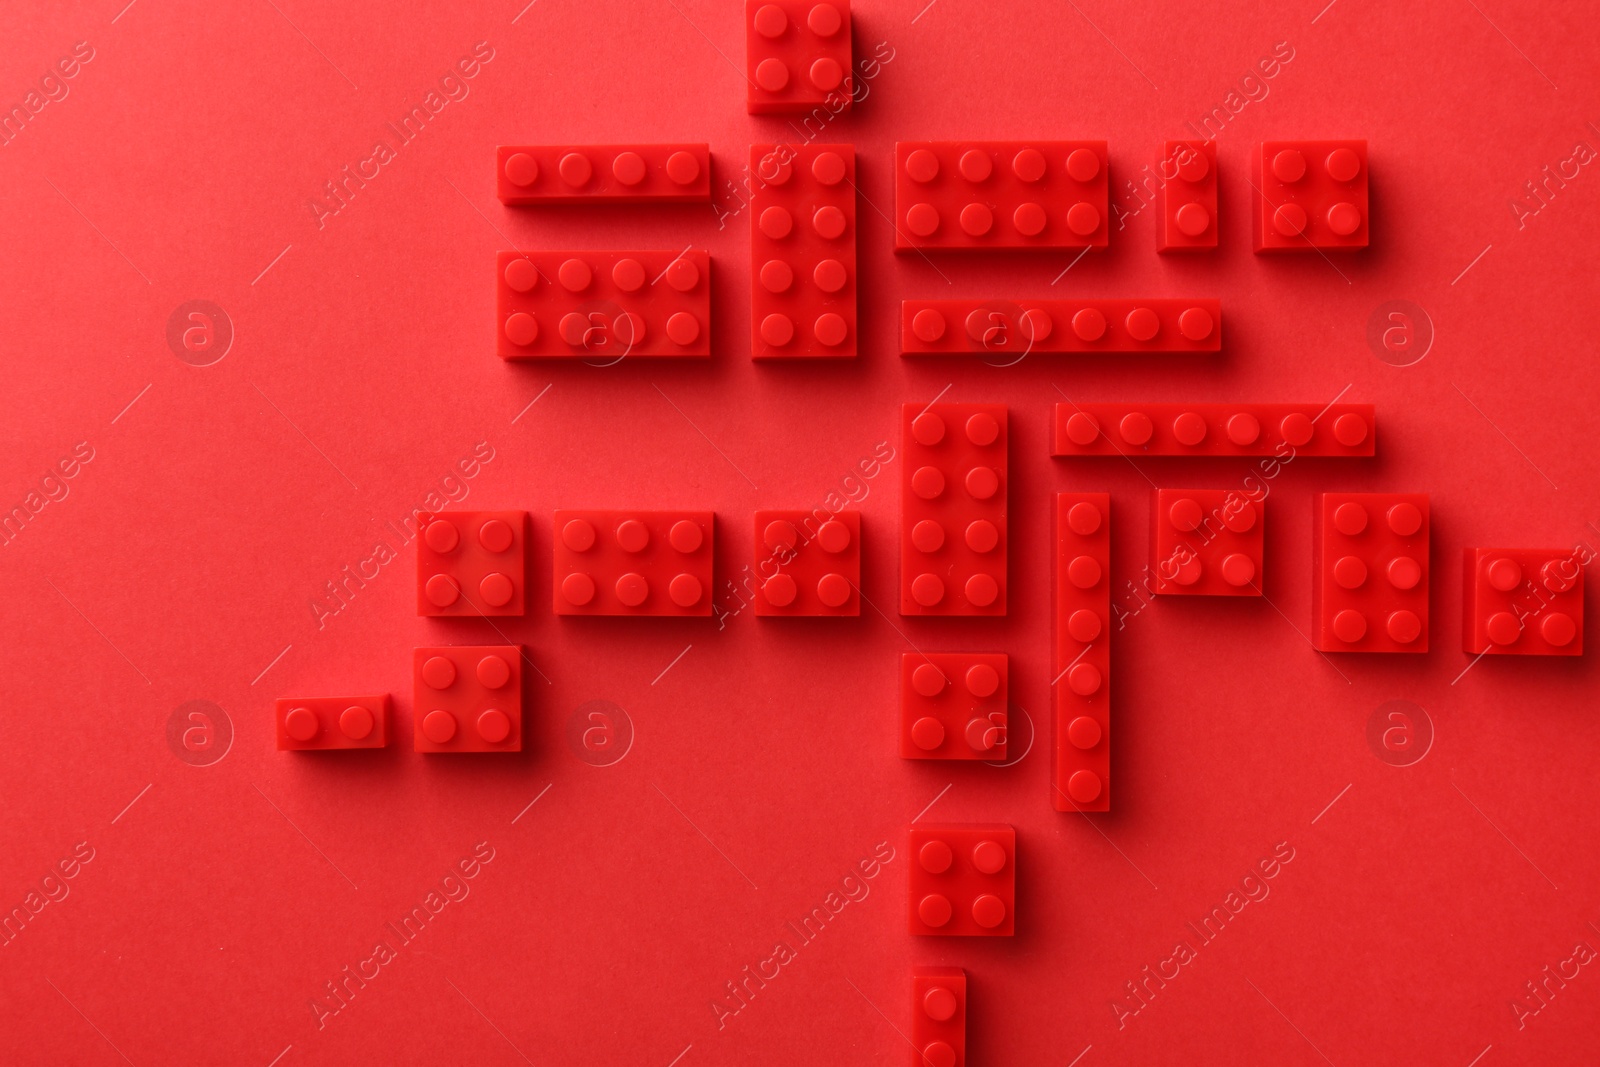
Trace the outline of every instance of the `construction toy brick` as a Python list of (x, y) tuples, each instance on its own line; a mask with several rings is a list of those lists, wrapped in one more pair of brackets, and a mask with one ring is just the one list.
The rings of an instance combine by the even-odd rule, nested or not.
[(908, 404), (902, 408), (903, 452), (901, 555), (901, 614), (906, 615), (1002, 615), (1006, 614), (1007, 556), (1008, 427), (1006, 405), (952, 403)]
[(1105, 456), (1277, 456), (1281, 458), (1372, 457), (1375, 451), (1375, 409), (1371, 404), (1074, 403), (1056, 403), (1052, 455), (1060, 457)]
[(854, 146), (842, 144), (757, 145), (751, 148), (750, 183), (752, 291), (752, 357), (759, 359), (855, 357), (858, 349), (856, 240), (857, 230)]
[(1215, 146), (1213, 142), (1165, 141), (1160, 167), (1161, 187), (1161, 215), (1158, 221), (1158, 251), (1162, 253), (1215, 250), (1218, 243), (1218, 196)]
[(1547, 656), (1581, 656), (1583, 651), (1583, 558), (1572, 550), (1469, 548), (1464, 551), (1463, 643), (1466, 652), (1473, 654)]
[(477, 753), (521, 751), (522, 745), (522, 651), (520, 645), (503, 646), (418, 647), (414, 652), (414, 750), (427, 753)]
[(1001, 142), (897, 142), (895, 169), (895, 222), (896, 250), (1058, 249), (1105, 248), (1109, 242), (1107, 152), (1105, 141), (1005, 141)]
[(1156, 489), (1153, 500), (1151, 545), (1156, 594), (1178, 595), (1262, 596), (1264, 505), (1235, 490)]
[(860, 614), (861, 513), (857, 512), (758, 510), (754, 517), (755, 571), (759, 585), (755, 599), (756, 616), (855, 616)]
[(504, 359), (578, 359), (607, 364), (626, 358), (701, 357), (710, 356), (710, 256), (705, 250), (680, 251), (502, 251), (497, 258), (497, 353)]
[(848, 0), (747, 0), (745, 9), (747, 50), (748, 114), (799, 114), (821, 108), (828, 117), (850, 109), (853, 94), (850, 7)]
[(1110, 811), (1110, 638), (1113, 627), (1110, 606), (1111, 573), (1110, 568), (1111, 518), (1109, 493), (1057, 493), (1055, 523), (1053, 642), (1053, 806), (1059, 811)]
[(1220, 302), (1215, 299), (1102, 300), (1060, 299), (1022, 301), (944, 299), (902, 301), (901, 350), (905, 356), (1004, 353), (1210, 353), (1221, 349)]
[(384, 748), (388, 745), (390, 702), (388, 693), (372, 696), (333, 698), (280, 698), (275, 701), (276, 747), (281, 751), (343, 750)]
[(710, 616), (712, 606), (713, 554), (713, 513), (706, 511), (557, 510), (554, 514), (553, 609), (557, 615)]
[(1002, 653), (933, 653), (907, 652), (901, 654), (901, 679), (900, 752), (901, 758), (1004, 761), (1007, 757), (1008, 657)]
[(912, 1021), (910, 1027), (910, 1040), (913, 1047), (912, 1067), (965, 1067), (967, 980), (962, 968), (917, 966), (912, 969)]
[(916, 935), (981, 936), (1010, 936), (1014, 935), (1015, 881), (1015, 830), (1005, 824), (912, 825), (909, 835), (910, 862), (909, 933)]
[(1312, 645), (1322, 652), (1427, 652), (1429, 639), (1429, 499), (1427, 494), (1351, 493), (1323, 493), (1316, 498), (1313, 525)]
[(1369, 242), (1369, 202), (1367, 141), (1363, 140), (1284, 142), (1262, 142), (1252, 156), (1254, 245), (1256, 252), (1330, 251), (1366, 248)]
[(689, 144), (500, 146), (497, 151), (497, 190), (500, 201), (507, 205), (615, 204), (620, 203), (710, 203), (710, 152), (707, 143)]
[(526, 511), (421, 513), (418, 517), (417, 615), (425, 616), (519, 616), (525, 614), (526, 566), (528, 519)]

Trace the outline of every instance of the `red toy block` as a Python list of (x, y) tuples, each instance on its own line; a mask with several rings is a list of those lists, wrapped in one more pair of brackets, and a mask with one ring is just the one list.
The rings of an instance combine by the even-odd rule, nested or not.
[(338, 698), (278, 698), (275, 703), (277, 749), (281, 751), (342, 750), (383, 748), (387, 745), (391, 702), (387, 693), (374, 696)]
[(1583, 561), (1576, 552), (1557, 549), (1468, 548), (1464, 552), (1463, 643), (1465, 651), (1472, 654), (1548, 656), (1581, 656), (1583, 649)]
[(1355, 493), (1319, 493), (1313, 523), (1312, 645), (1322, 652), (1427, 652), (1429, 633), (1429, 497), (1425, 494)]
[(1110, 494), (1100, 493), (1061, 493), (1056, 495), (1053, 637), (1054, 648), (1053, 805), (1059, 811), (1110, 811), (1110, 640), (1112, 625), (1110, 594)]
[(798, 114), (820, 109), (829, 118), (850, 108), (853, 94), (850, 7), (848, 0), (747, 0), (745, 7), (747, 50), (748, 114)]
[(1372, 457), (1375, 451), (1375, 409), (1371, 404), (1056, 403), (1052, 455), (1060, 457), (1103, 456), (1239, 456), (1276, 456), (1283, 458)]
[(652, 203), (710, 203), (710, 152), (707, 143), (690, 144), (498, 146), (497, 153), (497, 193), (505, 205)]
[(1264, 536), (1264, 505), (1235, 490), (1156, 489), (1152, 509), (1152, 563), (1156, 594), (1236, 596), (1261, 596)]
[(1023, 301), (940, 299), (902, 301), (901, 349), (904, 356), (961, 354), (1012, 353), (1018, 358), (1030, 352), (1075, 354), (1088, 353), (1207, 353), (1221, 350), (1220, 302), (1215, 299), (1092, 300), (1054, 299)]
[(479, 646), (423, 647), (414, 649), (414, 750), (426, 753), (476, 753), (521, 751), (522, 745), (522, 651), (520, 645), (503, 646)]
[(900, 757), (908, 759), (934, 759), (1003, 761), (1007, 758), (1008, 656), (1002, 653), (930, 653), (906, 652), (901, 655), (901, 724)]
[(856, 171), (854, 146), (845, 144), (757, 145), (751, 147), (752, 354), (754, 358), (847, 358), (857, 356)]
[(1060, 249), (1105, 248), (1108, 242), (1107, 146), (1105, 141), (896, 142), (895, 185), (895, 222), (896, 250)]
[(418, 513), (417, 615), (424, 616), (522, 616), (525, 611), (526, 566), (528, 517), (525, 511), (464, 512)]
[(681, 251), (502, 251), (497, 258), (497, 354), (506, 359), (582, 359), (608, 364), (627, 358), (710, 356), (710, 256), (705, 250)]
[(1215, 250), (1218, 243), (1218, 198), (1215, 144), (1209, 141), (1169, 141), (1164, 143), (1160, 174), (1163, 182), (1161, 190), (1161, 216), (1158, 222), (1158, 253)]
[(1252, 155), (1254, 251), (1258, 252), (1366, 249), (1369, 242), (1369, 201), (1367, 141), (1361, 140), (1263, 142)]
[(1005, 404), (907, 403), (902, 408), (903, 447), (901, 589), (901, 615), (1004, 615), (1006, 611), (1007, 552), (1008, 428)]
[(967, 984), (965, 972), (960, 968), (920, 966), (912, 969), (912, 1017), (910, 1039), (913, 1046), (912, 1067), (965, 1067)]
[(1005, 824), (937, 824), (910, 827), (910, 855), (909, 932), (914, 935), (977, 936), (1012, 936), (1014, 932), (1015, 882), (1015, 830)]
[(857, 512), (758, 510), (754, 516), (755, 571), (761, 583), (755, 601), (756, 616), (856, 616), (860, 614), (861, 513)]
[(714, 517), (710, 511), (557, 510), (554, 514), (553, 609), (557, 615), (705, 616), (711, 615)]

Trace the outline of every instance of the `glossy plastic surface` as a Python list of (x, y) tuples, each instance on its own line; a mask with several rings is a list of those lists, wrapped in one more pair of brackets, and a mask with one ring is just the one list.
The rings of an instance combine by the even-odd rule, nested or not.
[(1374, 405), (1366, 404), (1097, 403), (1056, 403), (1052, 454), (1059, 457), (1098, 456), (1140, 457), (1273, 456), (1292, 462), (1296, 458), (1371, 457), (1375, 452), (1376, 430)]
[(861, 551), (861, 515), (855, 511), (838, 512), (764, 509), (754, 512), (755, 613), (759, 616), (851, 616), (860, 615)]
[(552, 595), (554, 612), (559, 615), (709, 616), (712, 612), (713, 513), (695, 511), (559, 510), (554, 513)]
[(855, 148), (847, 144), (778, 145), (756, 144), (750, 149), (751, 353), (756, 359), (845, 358), (857, 355), (857, 198)]
[(1431, 523), (1429, 497), (1426, 493), (1326, 493), (1318, 495), (1313, 520), (1312, 646), (1323, 652), (1427, 652), (1429, 647), (1431, 555)]
[(903, 355), (1011, 355), (1018, 359), (1029, 353), (1204, 353), (1221, 351), (1221, 305), (1216, 299), (1087, 300), (1079, 299), (1019, 300), (904, 300), (901, 310), (901, 346)]
[(1169, 141), (1164, 142), (1159, 172), (1162, 180), (1160, 217), (1157, 221), (1157, 248), (1159, 252), (1201, 252), (1215, 250), (1218, 245), (1218, 180), (1215, 143), (1210, 141)]
[(1059, 811), (1110, 811), (1111, 642), (1116, 623), (1111, 614), (1111, 495), (1103, 493), (1058, 493), (1055, 498), (1052, 632), (1054, 649), (1052, 672), (1052, 805)]
[(816, 113), (830, 117), (850, 110), (853, 91), (850, 5), (848, 0), (745, 0), (747, 108), (750, 115)]
[(1008, 419), (1005, 405), (949, 403), (913, 404), (902, 405), (901, 589), (900, 610), (903, 615), (1005, 615), (1007, 600)]
[(414, 684), (414, 749), (423, 753), (488, 753), (521, 751), (523, 734), (523, 652), (519, 645), (420, 647), (413, 652)]
[(1011, 826), (1000, 824), (920, 824), (911, 826), (907, 840), (909, 880), (908, 909), (909, 933), (916, 935), (962, 936), (1012, 936), (1015, 932), (1015, 890), (1017, 853), (1015, 831)]
[(384, 748), (388, 745), (390, 710), (390, 700), (387, 693), (374, 696), (335, 698), (278, 698), (274, 708), (278, 750), (321, 751)]
[(1264, 548), (1264, 501), (1253, 500), (1241, 489), (1156, 489), (1152, 495), (1151, 522), (1151, 570), (1156, 594), (1192, 596), (1261, 596)]
[(1008, 701), (1008, 657), (1003, 653), (905, 652), (900, 656), (900, 757), (910, 759), (1006, 761), (1007, 755)]
[(966, 1067), (967, 978), (964, 969), (953, 967), (916, 966), (912, 970), (912, 998), (909, 1037), (912, 1047), (910, 1061), (912, 1067)]
[(430, 616), (496, 617), (522, 615), (525, 611), (529, 516), (526, 511), (420, 513), (417, 558), (417, 615)]
[(709, 144), (558, 145), (501, 145), (496, 152), (497, 195), (503, 204), (522, 206), (573, 204), (671, 203), (710, 202), (711, 172)]
[(1579, 656), (1583, 655), (1585, 552), (1557, 549), (1468, 548), (1464, 550), (1463, 583), (1463, 648), (1470, 654), (1537, 656)]
[(1318, 252), (1356, 250), (1369, 246), (1369, 178), (1366, 140), (1328, 140), (1324, 141), (1266, 141), (1255, 147), (1252, 156), (1252, 219), (1256, 252)]
[(604, 368), (627, 359), (666, 357), (703, 357), (711, 355), (711, 296), (710, 257), (704, 250), (688, 249), (675, 251), (501, 251), (496, 263), (497, 353), (507, 360), (548, 358), (582, 360)]

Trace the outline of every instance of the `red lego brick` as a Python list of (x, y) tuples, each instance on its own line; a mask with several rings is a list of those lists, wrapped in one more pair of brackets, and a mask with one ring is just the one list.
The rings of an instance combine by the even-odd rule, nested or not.
[(761, 583), (755, 598), (756, 616), (855, 616), (860, 614), (861, 517), (859, 512), (757, 510), (754, 519), (755, 571)]
[(967, 980), (962, 968), (919, 966), (912, 969), (912, 1017), (910, 1039), (913, 1048), (912, 1067), (965, 1067)]
[(506, 359), (579, 359), (608, 364), (625, 358), (700, 357), (710, 356), (710, 256), (705, 250), (681, 251), (508, 251), (497, 254), (497, 354)]
[(653, 203), (710, 203), (710, 152), (707, 143), (685, 144), (500, 146), (497, 150), (496, 173), (498, 198), (506, 205)]
[(525, 613), (526, 566), (528, 518), (526, 511), (418, 513), (417, 615), (424, 616), (519, 616)]
[(1052, 801), (1056, 811), (1110, 811), (1110, 639), (1112, 628), (1110, 589), (1111, 510), (1108, 492), (1056, 494), (1053, 637), (1054, 651), (1053, 780)]
[(1151, 545), (1156, 594), (1176, 595), (1261, 596), (1264, 536), (1264, 505), (1235, 490), (1156, 489), (1153, 500)]
[(1366, 248), (1369, 243), (1369, 201), (1367, 141), (1361, 140), (1262, 142), (1252, 156), (1254, 245), (1256, 252), (1348, 250)]
[(280, 698), (275, 701), (276, 746), (279, 751), (343, 750), (384, 748), (388, 744), (390, 701), (388, 694), (371, 696), (334, 698)]
[(1323, 493), (1316, 498), (1313, 527), (1312, 645), (1322, 652), (1427, 652), (1429, 641), (1429, 499), (1427, 494), (1353, 493)]
[(1014, 935), (1015, 881), (1015, 830), (1003, 824), (912, 825), (909, 836), (910, 855), (909, 932), (914, 935), (977, 936), (1010, 936)]
[(1003, 761), (1007, 758), (1008, 658), (1004, 653), (934, 653), (906, 652), (901, 655), (901, 679), (900, 752), (901, 758)]
[(857, 355), (857, 226), (854, 146), (845, 144), (757, 145), (751, 147), (752, 357), (759, 359), (814, 358), (849, 358)]
[(820, 109), (829, 117), (850, 109), (853, 93), (850, 6), (848, 0), (745, 0), (747, 54), (748, 114), (798, 114)]
[(477, 646), (423, 647), (414, 649), (414, 750), (426, 753), (476, 753), (521, 751), (522, 745), (522, 651), (519, 645), (503, 646)]
[(1472, 654), (1550, 656), (1581, 656), (1583, 649), (1583, 559), (1575, 552), (1558, 549), (1467, 548), (1464, 552), (1463, 643), (1465, 651)]
[(554, 514), (553, 609), (557, 615), (706, 616), (711, 615), (714, 517), (710, 511), (557, 510)]
[(1372, 457), (1375, 451), (1375, 408), (1367, 404), (1070, 403), (1056, 403), (1052, 455), (1060, 457), (1103, 456), (1277, 456), (1281, 458)]
[(1161, 165), (1161, 216), (1158, 220), (1158, 253), (1216, 250), (1218, 242), (1218, 196), (1215, 146), (1213, 142), (1165, 141)]
[(896, 143), (895, 184), (895, 250), (1063, 249), (1106, 248), (1108, 241), (1107, 147), (1100, 141), (913, 142)]
[(1018, 358), (1027, 353), (1205, 353), (1221, 351), (1220, 302), (1215, 299), (1173, 299), (1117, 300), (1052, 299), (1024, 301), (940, 299), (902, 301), (901, 350), (904, 356), (1003, 353), (1015, 354)]
[(1008, 425), (1006, 405), (953, 403), (907, 404), (902, 408), (903, 452), (901, 555), (901, 615), (1006, 615), (1007, 553)]

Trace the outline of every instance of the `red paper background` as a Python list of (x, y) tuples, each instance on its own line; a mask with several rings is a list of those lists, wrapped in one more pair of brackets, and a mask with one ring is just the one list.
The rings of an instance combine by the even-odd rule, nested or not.
[[(94, 53), (0, 151), (0, 335), (6, 356), (0, 502), (9, 511), (82, 441), (92, 454), (3, 548), (0, 908), (56, 894), (0, 951), (0, 1059), (16, 1063), (900, 1064), (908, 1061), (909, 966), (920, 961), (968, 968), (972, 1063), (1580, 1063), (1600, 1057), (1600, 976), (1588, 965), (1520, 1020), (1511, 1004), (1583, 943), (1600, 947), (1593, 660), (1468, 659), (1458, 648), (1462, 546), (1596, 544), (1594, 269), (1600, 178), (1581, 166), (1519, 218), (1510, 202), (1597, 133), (1594, 10), (1582, 2), (1113, 4), (859, 1), (856, 58), (880, 57), (866, 100), (823, 135), (858, 146), (862, 357), (846, 364), (754, 365), (748, 357), (748, 221), (728, 189), (751, 143), (795, 136), (784, 120), (744, 114), (742, 6), (722, 0), (549, 0), (427, 5), (97, 0), (6, 12), (0, 102), (20, 103), (80, 40)], [(1114, 813), (1090, 818), (1050, 810), (1046, 738), (1010, 767), (910, 763), (895, 758), (898, 653), (909, 647), (1009, 652), (1016, 749), (1049, 720), (1049, 494), (1064, 487), (1111, 491), (1118, 585), (1142, 572), (1151, 485), (1239, 486), (1244, 462), (1050, 460), (1050, 407), (1062, 398), (1348, 400), (1378, 405), (1376, 460), (1296, 463), (1269, 484), (1265, 600), (1162, 602), (1129, 615), (1115, 639)], [(1216, 255), (1157, 257), (1152, 207), (1127, 217), (1103, 255), (983, 258), (893, 256), (891, 164), (895, 138), (1105, 137), (1119, 191), (1190, 119), (1233, 105), (1218, 136), (1224, 239)], [(753, 509), (823, 505), (832, 493), (860, 500), (868, 610), (853, 620), (560, 620), (548, 612), (550, 510), (566, 505), (712, 508), (720, 582), (750, 560)], [(505, 365), (491, 354), (493, 253), (523, 247), (709, 247), (713, 256), (714, 358), (681, 364)], [(1002, 620), (903, 619), (896, 615), (899, 403), (938, 396), (1011, 405), (1011, 612)], [(1227, 324), (1221, 357), (1026, 361), (1008, 369), (897, 357), (898, 300), (908, 296), (1219, 295)], [(1433, 650), (1424, 656), (1320, 657), (1308, 645), (1311, 496), (1329, 488), (1433, 493)], [(463, 505), (533, 512), (533, 612), (493, 624), (413, 616), (414, 555), (391, 530), (477, 450)], [(1247, 150), (1262, 138), (1341, 136), (1371, 141), (1374, 247), (1360, 256), (1261, 258), (1249, 252)], [(505, 210), (492, 195), (497, 142), (710, 141), (719, 207)], [(412, 646), (510, 640), (529, 649), (527, 751), (516, 757), (425, 758), (410, 751)], [(1019, 833), (1017, 937), (915, 940), (905, 933), (905, 829), (926, 819), (1011, 822)], [(323, 759), (272, 750), (274, 696), (393, 692), (399, 746)], [(310, 1004), (482, 842), (494, 858), (321, 1027)], [(477, 41), (491, 60), (334, 215), (306, 206), (345, 165), (355, 166)], [(723, 1025), (710, 1004), (864, 859), (894, 850), (853, 901)], [(1294, 858), (1138, 1012), (1126, 990), (1277, 847)], [(168, 317), (196, 298), (220, 304), (236, 334), (219, 363), (189, 366), (166, 343)], [(1423, 360), (1397, 368), (1367, 342), (1374, 310), (1394, 299), (1417, 304), (1437, 332)], [(624, 759), (602, 768), (579, 759), (569, 721), (591, 699), (623, 708), (635, 736)], [(192, 699), (215, 702), (233, 737), (220, 761), (185, 763), (167, 724)], [(1434, 734), (1422, 760), (1397, 768), (1368, 739), (1369, 718), (1396, 699)], [(386, 538), (400, 552), (319, 626), (312, 599)], [(1276, 48), (1293, 53), (1270, 80), (1249, 76)], [(83, 842), (73, 879), (44, 881)]]

